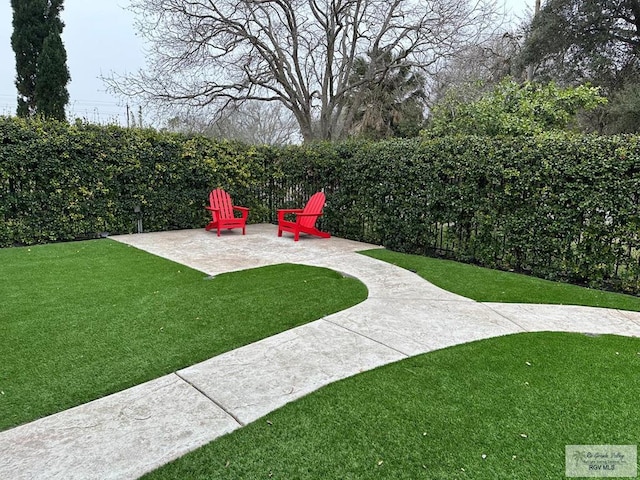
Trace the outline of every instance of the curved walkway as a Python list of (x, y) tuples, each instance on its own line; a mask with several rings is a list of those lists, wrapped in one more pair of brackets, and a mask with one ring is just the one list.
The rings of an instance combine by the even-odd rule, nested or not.
[(443, 290), (405, 270), (354, 252), (376, 246), (336, 238), (324, 239), (305, 237), (294, 243), (290, 235), (278, 238), (273, 225), (250, 225), (245, 237), (236, 232), (226, 232), (219, 238), (203, 229), (117, 236), (111, 238), (213, 275), (241, 269), (285, 262), (327, 267), (362, 280), (369, 289), (369, 299), (351, 308), (124, 391), (0, 433), (0, 478), (23, 479), (134, 479), (289, 402), (334, 381), (404, 358), (457, 344), (502, 335), (531, 331), (562, 331), (640, 336), (640, 313), (571, 306), (479, 303)]

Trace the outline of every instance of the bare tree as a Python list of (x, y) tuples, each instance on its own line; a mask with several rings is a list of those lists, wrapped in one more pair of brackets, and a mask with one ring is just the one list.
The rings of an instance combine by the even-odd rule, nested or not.
[[(425, 75), (443, 59), (483, 39), (496, 26), (497, 10), (493, 0), (132, 0), (131, 8), (136, 14), (140, 31), (151, 46), (148, 69), (133, 76), (114, 76), (107, 82), (112, 89), (126, 95), (140, 96), (157, 104), (177, 103), (194, 107), (213, 105), (219, 109), (248, 100), (280, 102), (294, 115), (304, 141), (341, 138), (348, 129), (359, 106), (358, 93), (365, 95), (363, 85), (371, 84), (406, 67), (420, 69)], [(355, 60), (365, 54), (371, 59), (369, 71), (354, 83), (352, 72)]]
[(224, 117), (218, 119), (211, 125), (210, 134), (217, 138), (226, 138), (239, 140), (252, 144), (265, 145), (263, 144), (280, 145), (299, 143), (299, 137), (296, 122), (290, 113), (279, 103), (266, 103), (254, 101), (247, 101), (232, 109), (226, 109)]
[(506, 77), (510, 77), (520, 81), (524, 79), (524, 68), (519, 61), (519, 56), (524, 37), (523, 25), (514, 29), (492, 37), (486, 40), (483, 44), (470, 47), (445, 63), (437, 73), (429, 78), (428, 103), (430, 107), (448, 95), (454, 93), (463, 102), (475, 101), (484, 93), (491, 91), (502, 80)]
[(238, 105), (225, 109), (223, 116), (217, 115), (209, 115), (201, 109), (177, 112), (166, 124), (166, 129), (173, 131), (185, 133), (197, 133), (213, 138), (239, 140), (246, 143), (258, 145), (282, 145), (299, 143), (300, 139), (298, 133), (297, 123), (290, 113), (281, 104), (252, 101), (248, 101)]

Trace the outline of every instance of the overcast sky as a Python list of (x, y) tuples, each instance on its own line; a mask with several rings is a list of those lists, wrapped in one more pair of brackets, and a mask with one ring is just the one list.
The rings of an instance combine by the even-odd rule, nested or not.
[[(144, 67), (145, 61), (143, 43), (135, 34), (133, 14), (124, 8), (129, 4), (129, 0), (65, 0), (62, 16), (65, 26), (63, 33), (63, 41), (67, 52), (71, 81), (69, 85), (71, 118), (85, 118), (92, 122), (100, 123), (115, 122), (126, 126), (126, 106), (123, 101), (106, 93), (104, 84), (99, 77), (114, 72), (121, 74), (134, 72)], [(12, 12), (10, 0), (4, 0), (0, 5), (0, 115), (14, 115), (16, 107), (15, 70), (15, 58), (10, 42), (12, 31)], [(509, 6), (516, 14), (520, 14), (527, 8), (533, 8), (534, 0), (506, 0)], [(139, 105), (131, 105), (136, 111)]]
[[(117, 98), (106, 93), (104, 84), (98, 77), (112, 72), (123, 73), (136, 71), (144, 66), (144, 55), (142, 42), (135, 34), (132, 13), (122, 8), (128, 5), (128, 0), (65, 0), (62, 16), (65, 25), (62, 38), (67, 52), (71, 81), (68, 86), (70, 97), (70, 108), (74, 117), (86, 118), (93, 122), (105, 123), (116, 120), (122, 125), (126, 125), (126, 106)], [(12, 31), (12, 11), (9, 0), (3, 0), (0, 4), (0, 114), (15, 114), (17, 92), (14, 84), (15, 76), (15, 57), (10, 42)]]

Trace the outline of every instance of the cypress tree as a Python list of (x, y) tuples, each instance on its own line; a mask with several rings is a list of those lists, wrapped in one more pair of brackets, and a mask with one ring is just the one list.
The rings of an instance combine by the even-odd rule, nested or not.
[(39, 57), (36, 73), (36, 85), (35, 92), (37, 112), (47, 118), (54, 118), (60, 120), (65, 120), (65, 107), (69, 100), (69, 96), (66, 86), (69, 79), (69, 74), (66, 64), (66, 52), (59, 34), (50, 33), (44, 40), (42, 51)]
[(13, 12), (13, 31), (11, 42), (16, 58), (16, 85), (18, 92), (18, 102), (17, 115), (21, 117), (30, 117), (38, 114), (48, 118), (65, 119), (64, 109), (69, 100), (67, 85), (70, 79), (66, 63), (67, 57), (61, 36), (64, 25), (59, 16), (63, 8), (63, 0), (11, 0)]

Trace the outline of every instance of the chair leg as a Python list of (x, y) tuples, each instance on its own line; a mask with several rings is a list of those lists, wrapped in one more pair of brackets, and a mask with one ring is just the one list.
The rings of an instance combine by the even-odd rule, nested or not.
[(278, 237), (281, 237), (282, 235), (282, 230), (280, 229), (278, 229)]

